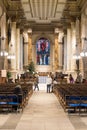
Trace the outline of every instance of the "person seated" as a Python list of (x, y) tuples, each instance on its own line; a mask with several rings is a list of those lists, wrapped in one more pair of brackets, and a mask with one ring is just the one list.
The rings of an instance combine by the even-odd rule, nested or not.
[(22, 94), (23, 93), (22, 90), (21, 85), (16, 85), (18, 86), (15, 86), (14, 90), (14, 94), (19, 95), (17, 94)]
[[(15, 86), (15, 87), (13, 91), (13, 93), (17, 95), (18, 97), (18, 101), (20, 104), (22, 102), (22, 98), (21, 94), (23, 94), (23, 92), (21, 86), (22, 85), (19, 85)], [(17, 105), (14, 105), (12, 106), (13, 110), (17, 111)], [(17, 100), (15, 99), (14, 100), (15, 103)]]
[(78, 75), (77, 74), (76, 83), (82, 83), (83, 79), (81, 73)]
[(86, 79), (83, 79), (82, 83), (86, 83)]
[(58, 83), (54, 77), (53, 84), (57, 84)]
[(14, 83), (13, 80), (12, 76), (11, 78), (8, 79), (8, 83)]

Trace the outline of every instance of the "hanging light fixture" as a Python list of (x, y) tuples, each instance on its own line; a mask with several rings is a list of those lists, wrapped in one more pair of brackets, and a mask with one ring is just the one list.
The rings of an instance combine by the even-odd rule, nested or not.
[(76, 60), (81, 58), (80, 55), (75, 53), (73, 56), (73, 59), (77, 59)]
[[(0, 56), (8, 56), (8, 51), (7, 53), (6, 49), (1, 49), (0, 54)], [(7, 38), (5, 37), (0, 37), (1, 40), (5, 40)]]
[(7, 57), (7, 59), (15, 59), (15, 55), (13, 54), (9, 54)]
[(8, 56), (8, 52), (4, 50), (3, 49), (0, 53), (0, 56)]
[(87, 53), (84, 49), (80, 54), (81, 57), (87, 57)]
[(73, 55), (73, 59), (79, 60), (81, 58), (78, 46), (76, 43), (76, 51)]
[(87, 38), (85, 37), (86, 38), (82, 38), (84, 39), (84, 43), (82, 52), (80, 54), (81, 57), (87, 57)]
[[(9, 54), (8, 53), (7, 59), (15, 59), (15, 54), (11, 52)], [(10, 51), (12, 51), (11, 50), (13, 46), (14, 45), (10, 44)]]

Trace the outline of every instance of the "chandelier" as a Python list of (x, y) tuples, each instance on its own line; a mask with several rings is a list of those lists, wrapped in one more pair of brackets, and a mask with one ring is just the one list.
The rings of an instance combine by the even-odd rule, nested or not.
[(6, 50), (2, 50), (0, 53), (0, 56), (8, 56), (8, 52)]
[[(5, 48), (1, 48), (0, 55), (1, 56), (6, 57), (4, 56), (8, 56), (8, 53)], [(7, 38), (3, 36), (1, 37), (0, 38), (1, 40), (5, 40)]]
[(86, 37), (82, 39), (84, 39), (83, 49), (81, 53), (80, 54), (81, 57), (87, 57), (87, 38)]
[(15, 59), (15, 55), (13, 54), (8, 54), (7, 59)]
[(11, 52), (13, 45), (14, 44), (10, 44), (10, 49), (9, 47), (10, 51), (9, 49), (10, 52), (8, 54), (7, 59), (15, 59), (15, 54)]
[(73, 55), (73, 59), (79, 60), (81, 58), (78, 46), (76, 43), (76, 51)]

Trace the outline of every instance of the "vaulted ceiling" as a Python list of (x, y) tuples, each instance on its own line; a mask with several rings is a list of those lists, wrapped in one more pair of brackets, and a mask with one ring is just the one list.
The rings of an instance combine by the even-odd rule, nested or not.
[(86, 1), (87, 0), (0, 0), (2, 2), (0, 2), (4, 9), (7, 13), (7, 17), (9, 18), (10, 16), (13, 21), (16, 20), (17, 24), (21, 29), (25, 29), (32, 28), (33, 31), (54, 31), (55, 26), (56, 27), (65, 29), (66, 28), (70, 25), (70, 22), (75, 20), (77, 18), (75, 17), (80, 17), (81, 9), (83, 5)]

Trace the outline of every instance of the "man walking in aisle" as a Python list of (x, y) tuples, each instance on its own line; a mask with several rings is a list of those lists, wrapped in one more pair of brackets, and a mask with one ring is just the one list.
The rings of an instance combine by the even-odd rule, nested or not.
[(46, 83), (47, 83), (47, 93), (50, 93), (51, 91), (52, 80), (51, 76), (48, 75)]
[(38, 76), (37, 78), (36, 76), (34, 84), (35, 88), (34, 86), (34, 92), (36, 89), (36, 87), (39, 92), (38, 80)]

